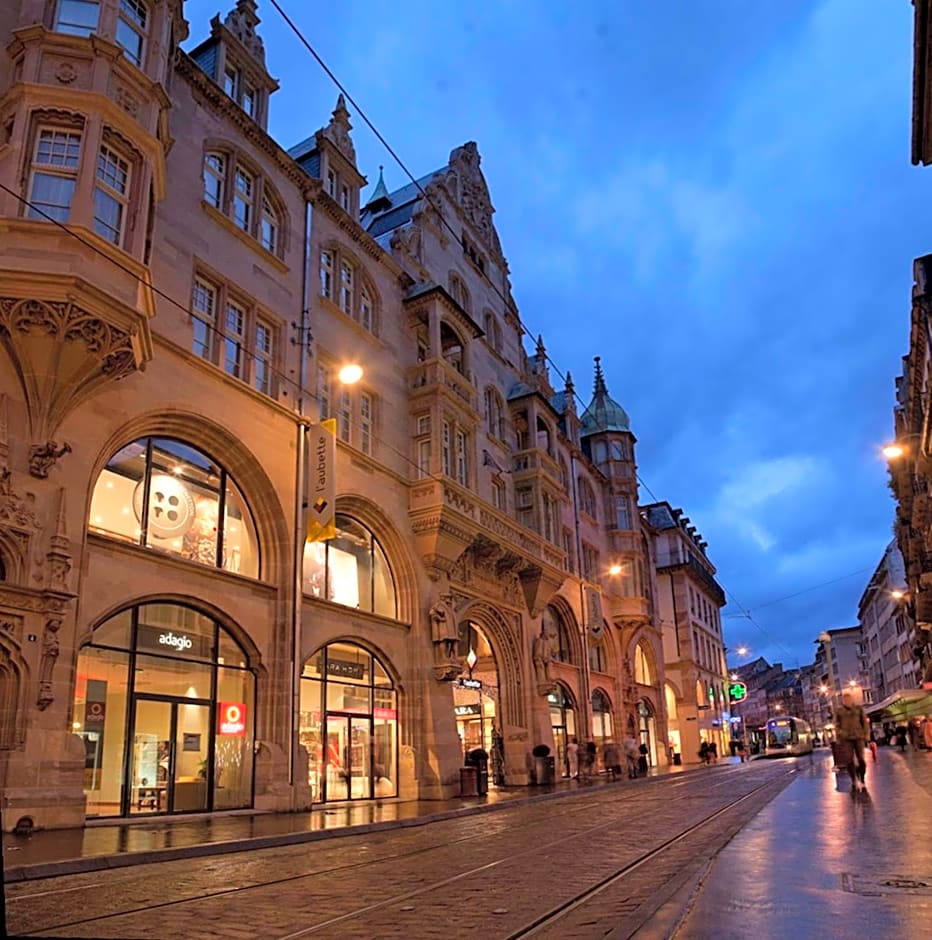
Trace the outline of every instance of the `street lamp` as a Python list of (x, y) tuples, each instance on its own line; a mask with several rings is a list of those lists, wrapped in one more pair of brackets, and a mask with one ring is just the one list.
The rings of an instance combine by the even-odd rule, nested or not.
[(748, 655), (749, 651), (746, 646), (743, 645), (738, 647), (736, 651), (738, 655), (744, 657)]
[(345, 385), (355, 384), (362, 378), (363, 370), (361, 366), (355, 363), (349, 363), (342, 366), (337, 374), (340, 382)]

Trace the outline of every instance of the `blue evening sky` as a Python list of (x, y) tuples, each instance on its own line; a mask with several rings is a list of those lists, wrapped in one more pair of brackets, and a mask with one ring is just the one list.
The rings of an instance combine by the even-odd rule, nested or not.
[[(726, 643), (791, 667), (811, 662), (818, 632), (855, 624), (860, 595), (892, 534), (893, 507), (879, 446), (891, 435), (895, 377), (907, 350), (912, 258), (932, 250), (923, 203), (932, 175), (910, 165), (912, 6), (907, 0), (692, 0), (594, 0), (581, 4), (519, 0), (380, 3), (344, 0), (335, 6), (280, 0), (282, 6), (416, 177), (445, 165), (454, 146), (477, 140), (520, 313), (531, 336), (541, 333), (557, 369), (570, 372), (585, 403), (592, 394), (592, 356), (601, 355), (610, 393), (628, 410), (636, 436), (642, 503), (657, 497), (683, 508), (706, 540), (721, 583), (754, 620), (732, 602), (723, 612)], [(270, 132), (288, 147), (328, 122), (338, 91), (267, 0), (258, 3), (270, 73), (282, 83), (271, 104)], [(374, 185), (382, 163), (390, 191), (408, 181), (358, 115), (351, 115), (359, 166)], [(207, 36), (210, 16), (227, 13), (235, 0), (186, 0), (192, 45)]]

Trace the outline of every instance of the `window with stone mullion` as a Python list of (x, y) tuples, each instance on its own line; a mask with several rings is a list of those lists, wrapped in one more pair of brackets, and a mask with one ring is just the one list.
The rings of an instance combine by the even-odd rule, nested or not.
[(31, 171), (29, 218), (41, 219), (48, 217), (60, 222), (68, 222), (81, 157), (82, 135), (80, 131), (44, 127), (39, 129)]

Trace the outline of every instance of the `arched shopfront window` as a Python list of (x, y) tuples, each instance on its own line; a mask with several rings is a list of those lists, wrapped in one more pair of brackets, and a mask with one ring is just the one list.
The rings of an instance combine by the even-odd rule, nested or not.
[(592, 737), (600, 751), (606, 741), (612, 740), (613, 734), (613, 727), (611, 711), (611, 704), (606, 694), (601, 689), (594, 689), (591, 699), (593, 735)]
[(174, 439), (146, 437), (126, 445), (110, 459), (96, 482), (91, 503), (89, 526), (90, 531), (174, 555), (198, 563), (222, 568), (257, 578), (260, 570), (259, 546), (253, 521), (244, 498), (223, 467), (194, 446)]
[(636, 683), (647, 686), (652, 686), (654, 681), (648, 656), (644, 649), (642, 644), (639, 643), (635, 650), (635, 679)]
[(323, 542), (305, 542), (303, 573), (304, 593), (339, 604), (393, 618), (397, 618), (397, 599), (394, 579), (384, 550), (368, 528), (354, 518), (338, 513), (335, 518), (337, 533), (333, 539)]
[(299, 740), (308, 752), (308, 779), (313, 802), (355, 800), (397, 795), (397, 694), (387, 671), (377, 658), (366, 649), (348, 642), (331, 643), (313, 655), (305, 665), (301, 682)]
[(86, 751), (84, 780), (88, 816), (117, 816), (208, 811), (252, 806), (255, 680), (241, 646), (214, 619), (190, 607), (169, 603), (148, 603), (127, 609), (101, 624), (78, 656), (72, 729), (84, 739)]

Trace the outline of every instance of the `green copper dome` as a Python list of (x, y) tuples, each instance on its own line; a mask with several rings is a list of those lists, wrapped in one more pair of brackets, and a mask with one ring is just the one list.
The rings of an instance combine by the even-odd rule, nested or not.
[(600, 356), (595, 359), (595, 380), (593, 398), (583, 415), (581, 420), (580, 435), (584, 437), (603, 432), (631, 432), (628, 414), (622, 407), (609, 396), (600, 364)]

